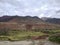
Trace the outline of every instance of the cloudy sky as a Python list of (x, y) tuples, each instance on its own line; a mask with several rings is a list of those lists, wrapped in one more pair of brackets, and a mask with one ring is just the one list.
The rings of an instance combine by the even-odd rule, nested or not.
[(32, 16), (45, 17), (55, 17), (60, 18), (60, 0), (0, 0), (0, 16), (7, 15), (12, 15), (10, 16), (14, 15), (25, 16), (30, 16), (28, 15)]

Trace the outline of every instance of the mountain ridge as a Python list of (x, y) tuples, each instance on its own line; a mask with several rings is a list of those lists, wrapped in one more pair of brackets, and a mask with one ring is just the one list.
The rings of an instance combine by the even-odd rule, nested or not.
[(50, 18), (44, 17), (40, 19), (44, 20), (46, 22), (54, 24), (60, 24), (60, 18)]
[(36, 17), (26, 16), (25, 17), (19, 16), (2, 16), (4, 17), (0, 17), (0, 29), (4, 29), (5, 28), (10, 29), (14, 29), (18, 30), (16, 29), (21, 30), (25, 30), (38, 29), (60, 29), (60, 25), (54, 24), (52, 22), (52, 24), (45, 21), (40, 18), (39, 18), (35, 16)]

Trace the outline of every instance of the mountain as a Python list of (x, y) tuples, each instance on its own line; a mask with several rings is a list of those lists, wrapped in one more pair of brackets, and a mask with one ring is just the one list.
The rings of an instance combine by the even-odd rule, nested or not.
[(24, 23), (31, 23), (29, 24), (34, 23), (43, 23), (43, 22), (40, 18), (36, 17), (31, 17), (29, 16), (23, 17), (19, 16), (21, 17), (13, 17), (13, 19), (8, 22), (13, 22)]
[(24, 16), (2, 16), (4, 17), (0, 17), (0, 22), (12, 22), (25, 23), (40, 23), (38, 22), (43, 23), (43, 21), (39, 18), (37, 16), (33, 17), (29, 16), (22, 17)]
[(48, 30), (53, 29), (60, 29), (60, 25), (59, 25), (48, 23), (44, 20), (43, 20), (38, 17), (34, 16), (35, 17), (27, 16), (2, 16), (4, 17), (0, 17), (0, 29), (9, 29), (13, 30), (11, 29), (20, 30), (26, 30), (39, 29), (50, 29)]
[(7, 22), (13, 18), (14, 17), (8, 16), (2, 16), (4, 17), (0, 17), (0, 22)]
[(50, 18), (44, 17), (40, 19), (44, 20), (46, 22), (54, 24), (60, 24), (60, 18)]

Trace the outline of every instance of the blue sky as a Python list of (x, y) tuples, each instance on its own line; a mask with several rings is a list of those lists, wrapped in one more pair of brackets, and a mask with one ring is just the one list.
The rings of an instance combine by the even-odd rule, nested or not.
[(7, 15), (12, 15), (10, 16), (14, 15), (25, 16), (30, 16), (28, 15), (32, 16), (45, 17), (53, 17), (60, 18), (60, 0), (0, 0), (0, 16)]

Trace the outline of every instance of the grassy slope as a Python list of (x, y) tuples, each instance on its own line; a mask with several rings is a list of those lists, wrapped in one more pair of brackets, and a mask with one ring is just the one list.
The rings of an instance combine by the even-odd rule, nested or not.
[(24, 31), (9, 31), (9, 35), (4, 36), (2, 35), (0, 36), (0, 40), (24, 40), (29, 39), (33, 36), (38, 36), (47, 35), (41, 32), (37, 32), (27, 31), (28, 32)]
[[(32, 31), (27, 31), (15, 30), (10, 30), (8, 34), (6, 35), (0, 35), (0, 40), (12, 40), (10, 41), (15, 40), (22, 40), (31, 39), (32, 36), (41, 36), (49, 34), (50, 35), (58, 33), (60, 33), (60, 30), (51, 30), (46, 32), (49, 32), (49, 33), (36, 32)], [(45, 32), (47, 31), (43, 31)]]

